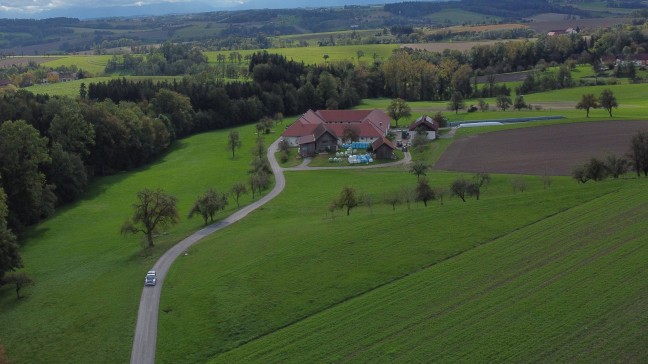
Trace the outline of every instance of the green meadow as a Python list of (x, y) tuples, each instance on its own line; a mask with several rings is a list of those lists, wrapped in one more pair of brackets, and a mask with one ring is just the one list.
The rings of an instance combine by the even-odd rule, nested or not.
[[(92, 183), (82, 200), (58, 210), (54, 216), (34, 228), (23, 241), (22, 255), (25, 266), (24, 271), (34, 279), (35, 285), (24, 290), (26, 297), (18, 301), (11, 287), (3, 286), (0, 291), (0, 344), (6, 348), (7, 355), (14, 363), (112, 363), (127, 362), (130, 355), (132, 340), (144, 275), (160, 255), (173, 244), (203, 226), (202, 218), (187, 219), (188, 212), (195, 199), (210, 187), (226, 193), (236, 181), (247, 181), (247, 172), (255, 137), (253, 125), (239, 129), (244, 143), (234, 160), (226, 149), (227, 130), (202, 134), (176, 142), (169, 153), (147, 167), (99, 179)], [(122, 222), (131, 215), (136, 192), (144, 188), (162, 188), (177, 197), (181, 222), (159, 236), (153, 249), (146, 251), (141, 246), (142, 236), (121, 236), (119, 232)], [(219, 212), (218, 219), (236, 210), (236, 202), (231, 199), (225, 212)], [(241, 205), (252, 202), (251, 194), (241, 197)]]
[[(645, 344), (645, 325), (648, 321), (648, 272), (645, 268), (648, 251), (646, 243), (648, 211), (646, 181), (628, 180), (620, 190), (609, 190), (610, 186), (594, 186), (609, 192), (556, 214), (509, 232), (480, 246), (387, 283), (267, 333), (213, 359), (210, 363), (256, 362), (464, 362), (644, 362), (648, 354)], [(449, 224), (450, 205), (423, 212), (428, 218), (427, 237), (420, 242), (403, 241), (390, 252), (403, 257), (414, 244), (433, 250), (443, 244), (443, 225)], [(492, 225), (485, 221), (493, 216), (482, 216), (464, 213), (457, 229), (469, 230), (476, 218), (480, 227)], [(344, 263), (346, 250), (340, 249), (340, 260), (332, 267), (321, 267), (320, 275), (333, 276)], [(386, 249), (376, 240), (369, 239), (354, 243), (378, 250)], [(360, 266), (372, 260), (372, 253), (355, 256)], [(314, 280), (310, 266), (297, 280)], [(228, 294), (212, 292), (215, 307)], [(325, 293), (313, 293), (314, 306), (324, 299)], [(499, 222), (505, 224), (516, 217), (512, 210), (510, 217)], [(383, 266), (377, 264), (372, 270), (379, 271)], [(465, 205), (462, 209), (482, 209)], [(531, 203), (533, 198), (518, 196)], [(355, 267), (347, 274), (357, 274)]]
[[(388, 58), (394, 50), (400, 46), (396, 44), (373, 44), (371, 45), (325, 46), (320, 47), (316, 46), (293, 48), (274, 48), (265, 50), (269, 53), (284, 55), (287, 59), (308, 64), (321, 64), (325, 63), (324, 55), (329, 55), (327, 62), (346, 61), (358, 62), (358, 51), (362, 51), (364, 55), (359, 61), (373, 62), (373, 55), (376, 54), (376, 56), (384, 60)], [(219, 52), (204, 52), (208, 57), (210, 63), (216, 63), (218, 53), (227, 56), (234, 51), (221, 51)], [(253, 54), (264, 50), (241, 50), (237, 52), (244, 56)], [(229, 63), (229, 58), (225, 61)]]
[[(480, 200), (469, 200), (465, 203), (456, 198), (446, 198), (427, 207), (422, 204), (402, 205), (396, 208), (380, 203), (384, 194), (406, 186), (414, 187), (416, 177), (401, 169), (293, 172), (287, 174), (288, 187), (283, 194), (245, 222), (209, 237), (191, 249), (188, 257), (177, 262), (168, 276), (162, 298), (157, 357), (160, 362), (185, 363), (201, 362), (238, 348), (245, 352), (247, 345), (269, 349), (273, 344), (255, 343), (256, 339), (270, 337), (284, 329), (293, 334), (288, 342), (310, 335), (292, 327), (364, 295), (503, 237), (617, 190), (634, 181), (612, 181), (598, 184), (578, 185), (568, 178), (554, 178), (551, 188), (544, 190), (539, 177), (527, 177), (528, 191), (515, 194), (511, 187), (511, 176), (496, 176)], [(376, 205), (354, 209), (349, 217), (339, 211), (332, 216), (328, 209), (330, 202), (346, 184), (372, 197)], [(302, 348), (295, 348), (301, 356), (281, 355), (282, 351), (264, 350), (251, 362), (310, 361), (316, 360), (335, 361), (343, 358), (326, 358)], [(436, 172), (428, 176), (433, 186), (448, 187), (457, 174)], [(321, 339), (310, 342), (313, 346), (324, 345), (342, 333), (338, 329), (322, 333)], [(367, 342), (351, 334), (343, 339), (355, 350), (362, 350)], [(385, 323), (403, 318), (410, 309), (405, 304), (400, 315), (373, 318)], [(407, 336), (402, 340), (414, 346), (419, 342), (417, 336)], [(247, 361), (245, 355), (235, 358), (223, 357), (224, 362)], [(364, 360), (371, 361), (383, 355), (370, 353)], [(362, 312), (355, 312), (356, 317), (366, 317)], [(268, 235), (268, 226), (272, 226), (272, 235)], [(378, 348), (387, 350), (376, 341)], [(278, 346), (289, 347), (285, 342)]]
[(96, 76), (102, 75), (108, 62), (113, 56), (111, 55), (92, 55), (90, 56), (75, 55), (71, 56), (63, 56), (55, 60), (46, 62), (41, 65), (54, 68), (64, 66), (76, 65), (78, 68), (91, 73)]

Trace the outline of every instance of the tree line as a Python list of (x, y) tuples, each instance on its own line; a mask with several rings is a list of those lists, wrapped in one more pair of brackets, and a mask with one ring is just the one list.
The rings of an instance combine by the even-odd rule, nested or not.
[(628, 152), (623, 156), (619, 156), (611, 154), (602, 159), (592, 157), (588, 162), (574, 167), (572, 173), (572, 177), (579, 183), (585, 183), (588, 181), (601, 181), (609, 177), (616, 179), (631, 170), (635, 172), (638, 178), (642, 174), (648, 177), (648, 131), (639, 131), (632, 137)]

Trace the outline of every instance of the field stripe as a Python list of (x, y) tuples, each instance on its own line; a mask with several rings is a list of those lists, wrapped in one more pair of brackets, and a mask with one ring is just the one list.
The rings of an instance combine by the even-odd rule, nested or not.
[[(599, 341), (610, 331), (617, 335), (624, 322), (610, 321), (618, 310), (637, 312), (640, 320), (646, 320), (646, 313), (633, 307), (620, 305), (616, 296), (633, 298), (630, 302), (638, 303), (645, 294), (647, 273), (640, 261), (648, 255), (646, 245), (648, 210), (644, 192), (630, 189), (582, 205), (512, 233), (490, 244), (483, 245), (461, 255), (319, 313), (291, 326), (217, 357), (214, 362), (238, 360), (271, 362), (326, 361), (467, 361), (471, 360), (522, 361), (565, 361), (580, 360), (578, 354), (591, 359), (614, 360), (629, 359), (633, 361), (645, 354), (639, 347), (641, 331), (635, 327), (634, 334), (617, 338), (618, 344), (637, 349), (628, 353), (602, 352), (599, 345), (590, 347), (588, 343)], [(581, 334), (583, 322), (591, 323), (588, 336)], [(626, 286), (618, 283), (627, 281), (633, 282)]]

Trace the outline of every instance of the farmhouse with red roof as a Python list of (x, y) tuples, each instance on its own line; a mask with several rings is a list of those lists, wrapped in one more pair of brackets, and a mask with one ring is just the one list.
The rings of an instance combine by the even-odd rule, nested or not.
[(286, 129), (282, 135), (283, 139), (291, 146), (300, 148), (300, 155), (308, 156), (324, 152), (336, 152), (339, 145), (351, 138), (355, 141), (371, 143), (383, 138), (389, 133), (390, 119), (382, 110), (320, 110), (316, 111), (308, 110)]

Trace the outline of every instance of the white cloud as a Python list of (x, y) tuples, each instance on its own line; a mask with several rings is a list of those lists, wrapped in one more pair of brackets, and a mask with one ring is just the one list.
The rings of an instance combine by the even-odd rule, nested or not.
[[(0, 0), (0, 11), (10, 12), (31, 13), (37, 13), (50, 10), (77, 7), (87, 8), (141, 6), (164, 3), (176, 3), (191, 2), (194, 0)], [(225, 5), (233, 3), (237, 3), (246, 0), (218, 0), (209, 2), (214, 5)]]

